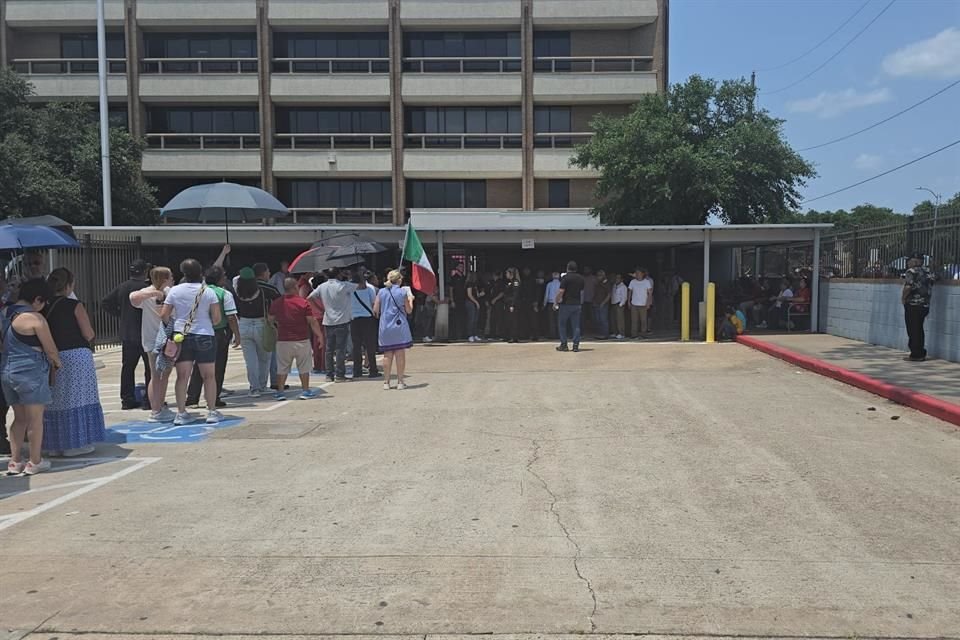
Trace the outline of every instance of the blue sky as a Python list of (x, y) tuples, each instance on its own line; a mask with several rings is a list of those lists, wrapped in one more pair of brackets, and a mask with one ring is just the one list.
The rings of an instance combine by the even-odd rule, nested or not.
[[(811, 54), (785, 68), (763, 71), (792, 60), (823, 39), (861, 7), (865, 0), (670, 0), (670, 83), (681, 82), (693, 73), (717, 79), (747, 77), (756, 68), (761, 105), (775, 116), (785, 119), (785, 135), (795, 149), (815, 145), (863, 128), (896, 112), (960, 79), (960, 0), (897, 0), (869, 29), (823, 69), (791, 89), (770, 95), (763, 95), (791, 84), (824, 62), (885, 8), (890, 0), (872, 0), (842, 30)], [(802, 191), (805, 198), (816, 197), (885, 171), (960, 138), (960, 84), (931, 101), (886, 124), (848, 140), (801, 154), (816, 165), (819, 175)], [(820, 210), (846, 208), (867, 202), (905, 212), (930, 195), (914, 189), (924, 185), (948, 198), (960, 191), (960, 144), (888, 176), (803, 206)]]

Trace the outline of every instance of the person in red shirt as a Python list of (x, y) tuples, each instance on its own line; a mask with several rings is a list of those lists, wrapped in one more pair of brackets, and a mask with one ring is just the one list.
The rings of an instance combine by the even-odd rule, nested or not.
[(276, 324), (278, 336), (276, 348), (277, 362), (277, 391), (274, 398), (281, 401), (286, 399), (283, 389), (294, 362), (297, 366), (302, 388), (299, 398), (305, 400), (315, 398), (316, 394), (310, 387), (310, 374), (312, 366), (313, 354), (311, 334), (322, 342), (323, 338), (321, 330), (310, 303), (298, 294), (298, 281), (294, 278), (286, 278), (284, 282), (284, 295), (271, 304), (269, 312), (269, 321)]

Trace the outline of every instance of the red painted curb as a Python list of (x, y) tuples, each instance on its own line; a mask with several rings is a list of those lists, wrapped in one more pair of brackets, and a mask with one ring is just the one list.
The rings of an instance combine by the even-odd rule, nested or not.
[(800, 367), (864, 390), (917, 410), (960, 427), (960, 406), (907, 388), (885, 382), (829, 363), (750, 336), (737, 336), (739, 343)]

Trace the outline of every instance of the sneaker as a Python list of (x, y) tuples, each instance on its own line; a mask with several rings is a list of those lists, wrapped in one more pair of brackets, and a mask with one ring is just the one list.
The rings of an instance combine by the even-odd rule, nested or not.
[(90, 454), (95, 452), (95, 446), (91, 445), (86, 446), (72, 449), (67, 449), (62, 452), (62, 457), (72, 457)]
[(407, 389), (407, 385), (403, 382), (399, 382), (397, 386), (397, 390), (403, 390)]
[(433, 338), (428, 336), (427, 336), (423, 338), (423, 342), (428, 344), (433, 342)]
[(30, 461), (27, 462), (23, 470), (24, 475), (33, 475), (50, 470), (52, 465), (49, 459), (42, 459), (39, 463), (35, 464)]
[(7, 466), (7, 474), (12, 475), (21, 474), (24, 470), (25, 466), (25, 462), (17, 462), (10, 460)]
[(227, 403), (221, 399), (218, 399), (214, 405), (218, 408), (225, 408), (227, 405)]
[(469, 336), (467, 340), (469, 343), (473, 343), (475, 342), (475, 338), (473, 336)]
[(251, 389), (248, 393), (249, 397), (254, 398), (258, 398), (261, 396), (261, 392), (259, 390)]
[(213, 410), (208, 412), (205, 421), (206, 424), (211, 425), (217, 425), (225, 418), (219, 411)]
[(344, 376), (338, 376), (334, 379), (336, 383), (341, 383), (346, 382), (350, 379)]
[(181, 413), (177, 413), (174, 420), (173, 424), (176, 426), (183, 426), (191, 423), (196, 419), (193, 415), (188, 412)]
[(572, 349), (573, 353), (577, 353), (581, 350), (580, 349), (578, 345), (574, 345)]
[(386, 390), (391, 390), (390, 382), (389, 381), (385, 381), (383, 384), (383, 389)]
[(555, 348), (559, 352), (565, 352), (569, 351), (569, 348), (565, 345), (561, 345)]
[(302, 392), (298, 397), (298, 399), (303, 400), (309, 400), (317, 398), (317, 392), (311, 389), (309, 389)]
[(327, 375), (329, 376), (326, 376), (326, 382), (330, 383), (334, 383), (335, 381), (335, 377), (331, 375)]
[(373, 379), (381, 378), (383, 374), (378, 371), (374, 371), (374, 372), (368, 374), (368, 378)]
[(273, 394), (273, 398), (278, 401), (284, 401), (287, 399), (286, 395), (282, 392), (279, 391)]
[(768, 327), (768, 323), (764, 321), (758, 325), (758, 328), (763, 329), (767, 329)]
[(619, 340), (623, 340), (624, 339), (624, 335), (622, 334), (618, 334), (614, 337)]

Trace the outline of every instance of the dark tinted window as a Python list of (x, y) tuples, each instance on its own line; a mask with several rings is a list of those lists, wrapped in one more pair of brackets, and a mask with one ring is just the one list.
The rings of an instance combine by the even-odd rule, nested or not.
[(392, 191), (390, 179), (352, 180), (278, 180), (278, 189), (281, 201), (294, 208), (319, 208), (330, 209), (353, 208), (367, 208), (371, 209), (390, 208), (392, 204)]
[(571, 55), (570, 33), (563, 31), (540, 31), (535, 33), (534, 40), (534, 53), (535, 57), (567, 57)]
[(409, 208), (417, 209), (426, 208), (450, 209), (473, 208), (486, 208), (486, 181), (482, 180), (409, 180), (407, 184), (407, 203)]
[(520, 32), (414, 32), (405, 35), (405, 57), (521, 57)]
[(570, 208), (570, 187), (569, 180), (551, 179), (548, 185), (548, 208)]
[[(61, 34), (61, 58), (98, 58), (98, 47), (96, 33), (79, 33), (77, 34)], [(126, 58), (124, 33), (106, 33), (106, 58)]]
[(147, 115), (148, 123), (148, 132), (153, 133), (257, 133), (259, 129), (258, 109), (254, 107), (155, 107), (148, 109)]
[(256, 33), (205, 33), (185, 34), (148, 33), (144, 35), (146, 58), (256, 58)]
[(422, 133), (522, 133), (522, 120), (520, 107), (409, 107), (406, 112), (407, 132), (415, 134)]
[(388, 34), (384, 32), (331, 32), (329, 33), (277, 33), (274, 37), (274, 57), (281, 58), (389, 58)]
[(535, 131), (539, 133), (562, 132), (566, 133), (571, 131), (571, 108), (566, 106), (539, 106), (535, 108)]
[(390, 113), (387, 107), (307, 108), (277, 108), (277, 133), (390, 133)]
[(181, 191), (190, 187), (202, 184), (216, 183), (227, 180), (233, 183), (256, 187), (260, 188), (260, 180), (256, 178), (243, 178), (235, 176), (216, 177), (176, 178), (167, 178), (145, 177), (145, 179), (157, 189), (156, 199), (161, 205), (165, 204)]

